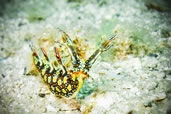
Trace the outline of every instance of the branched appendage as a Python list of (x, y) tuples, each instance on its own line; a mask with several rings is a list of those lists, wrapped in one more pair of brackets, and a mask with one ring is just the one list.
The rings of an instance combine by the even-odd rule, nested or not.
[(106, 51), (112, 46), (111, 42), (114, 40), (116, 35), (112, 37), (107, 41), (104, 41), (101, 45), (101, 47), (94, 52), (88, 59), (89, 60), (86, 60), (84, 69), (88, 71), (89, 71), (92, 66), (99, 56), (99, 55), (105, 51)]
[(64, 66), (62, 61), (58, 50), (56, 46), (54, 49), (58, 63), (61, 65), (64, 72), (63, 76), (67, 75), (67, 71), (65, 66)]
[(62, 36), (64, 43), (66, 43), (67, 46), (72, 59), (72, 63), (74, 68), (77, 68), (74, 70), (78, 70), (81, 69), (81, 65), (79, 64), (81, 64), (80, 59), (74, 47), (73, 41), (72, 41), (67, 33), (62, 30), (58, 28), (57, 29), (64, 34)]
[(56, 65), (51, 64), (51, 63), (46, 52), (44, 48), (41, 48), (41, 50), (43, 54), (45, 59), (42, 59), (38, 54), (36, 51), (36, 50), (32, 44), (31, 42), (30, 45), (29, 45), (32, 51), (33, 61), (36, 66), (38, 70), (41, 74), (41, 75), (45, 82), (47, 82), (47, 83), (51, 81), (48, 79), (49, 74), (50, 75), (54, 75), (59, 73), (57, 72), (61, 69), (58, 69), (54, 66)]

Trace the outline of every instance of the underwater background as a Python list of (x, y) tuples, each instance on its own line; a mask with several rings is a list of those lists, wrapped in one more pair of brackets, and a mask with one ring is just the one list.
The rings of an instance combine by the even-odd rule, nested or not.
[[(0, 114), (170, 114), (171, 112), (171, 2), (168, 0), (1, 0), (0, 3)], [(100, 46), (102, 42), (107, 40), (116, 34), (116, 38), (109, 50), (102, 53), (94, 64), (89, 72), (90, 77), (84, 83), (82, 88), (74, 99), (67, 99), (59, 98), (52, 94), (47, 85), (43, 82), (39, 73), (35, 72), (31, 75), (26, 75), (33, 68), (33, 62), (31, 57), (32, 53), (29, 47), (30, 40), (38, 50), (41, 47), (46, 46), (48, 54), (53, 61), (55, 53), (50, 49), (59, 44), (53, 43), (61, 40), (57, 27), (69, 34), (74, 43), (77, 52), (81, 59), (85, 60)], [(70, 65), (71, 61), (65, 47), (60, 47), (62, 60)]]

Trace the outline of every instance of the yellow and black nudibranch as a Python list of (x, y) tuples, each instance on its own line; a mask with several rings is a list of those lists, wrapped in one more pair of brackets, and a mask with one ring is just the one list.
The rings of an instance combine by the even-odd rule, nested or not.
[(111, 47), (111, 43), (115, 37), (116, 36), (111, 37), (108, 41), (103, 42), (99, 48), (84, 62), (81, 62), (81, 61), (73, 45), (73, 41), (70, 39), (69, 35), (64, 32), (65, 31), (59, 30), (63, 33), (62, 37), (65, 44), (66, 43), (68, 49), (70, 53), (72, 61), (73, 69), (66, 69), (61, 59), (60, 54), (57, 47), (54, 47), (54, 53), (55, 51), (57, 61), (61, 68), (58, 68), (50, 61), (48, 56), (44, 48), (41, 48), (42, 54), (43, 52), (44, 57), (40, 57), (36, 51), (36, 50), (32, 44), (30, 44), (30, 47), (32, 51), (32, 55), (34, 64), (39, 72), (40, 72), (41, 76), (43, 79), (48, 85), (50, 89), (55, 95), (59, 97), (70, 98), (74, 98), (80, 90), (82, 86), (85, 79), (89, 77), (88, 71), (89, 71), (93, 64), (96, 60), (99, 55), (103, 52), (107, 50)]

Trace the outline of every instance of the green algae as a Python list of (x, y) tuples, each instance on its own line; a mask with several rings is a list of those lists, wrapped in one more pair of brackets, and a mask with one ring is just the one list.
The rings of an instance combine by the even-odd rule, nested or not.
[(83, 99), (87, 96), (88, 96), (92, 93), (97, 89), (97, 83), (93, 82), (89, 82), (88, 80), (85, 80), (83, 85), (76, 97), (78, 98), (76, 99)]

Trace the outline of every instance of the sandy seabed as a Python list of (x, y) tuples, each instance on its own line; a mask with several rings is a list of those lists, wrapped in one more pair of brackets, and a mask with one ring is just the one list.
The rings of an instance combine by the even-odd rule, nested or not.
[[(1, 5), (0, 28), (0, 114), (85, 114), (167, 114), (171, 113), (171, 53), (170, 49), (171, 47), (171, 16), (170, 9), (164, 5), (164, 2), (158, 1), (150, 1), (152, 2), (133, 0), (129, 1), (123, 0), (102, 0), (92, 1), (70, 0), (66, 1), (62, 0), (55, 1), (49, 0), (31, 0), (27, 1), (15, 0), (11, 0)], [(49, 90), (42, 80), (40, 76), (28, 75), (24, 74), (30, 69), (31, 62), (31, 51), (29, 47), (29, 41), (31, 40), (38, 48), (40, 38), (55, 38), (55, 28), (59, 27), (70, 34), (72, 39), (77, 38), (78, 40), (84, 42), (79, 45), (81, 50), (85, 51), (85, 58), (89, 57), (99, 45), (101, 41), (110, 36), (114, 33), (118, 35), (117, 40), (110, 50), (103, 53), (96, 61), (89, 73), (91, 78), (86, 81), (77, 97), (77, 98), (69, 100), (55, 97)]]

